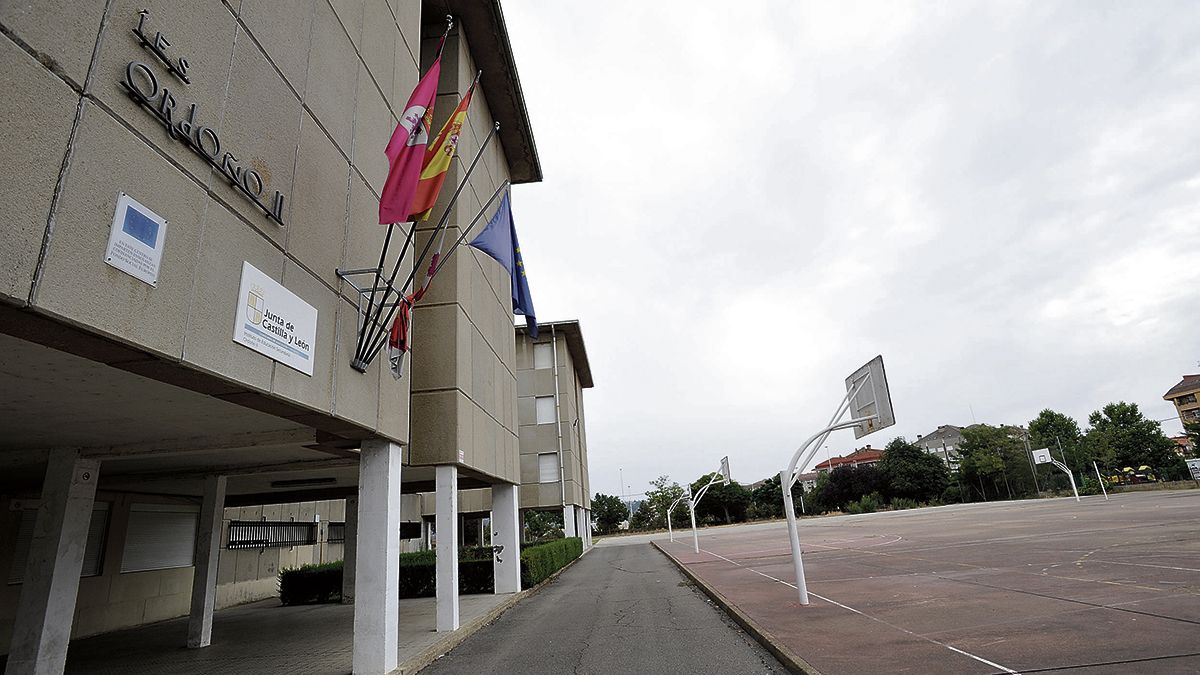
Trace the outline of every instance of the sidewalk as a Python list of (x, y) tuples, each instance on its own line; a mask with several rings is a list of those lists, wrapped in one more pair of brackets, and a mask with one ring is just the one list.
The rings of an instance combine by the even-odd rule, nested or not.
[[(212, 646), (202, 649), (186, 649), (187, 617), (73, 641), (69, 650), (66, 672), (132, 675), (146, 674), (197, 675), (212, 673), (286, 673), (343, 674), (351, 672), (352, 654), (353, 606), (336, 604), (280, 606), (276, 598), (220, 611), (215, 614)], [(435, 633), (435, 600), (431, 598), (400, 600), (400, 664), (408, 664), (408, 672), (455, 643), (519, 599), (524, 594), (466, 595), (460, 599), (461, 629), (452, 633)]]

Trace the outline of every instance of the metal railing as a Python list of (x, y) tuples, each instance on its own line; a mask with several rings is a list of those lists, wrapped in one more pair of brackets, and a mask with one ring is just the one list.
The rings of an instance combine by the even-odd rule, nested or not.
[(243, 521), (231, 521), (228, 529), (227, 548), (232, 549), (286, 547), (315, 544), (317, 540), (317, 524), (312, 522)]

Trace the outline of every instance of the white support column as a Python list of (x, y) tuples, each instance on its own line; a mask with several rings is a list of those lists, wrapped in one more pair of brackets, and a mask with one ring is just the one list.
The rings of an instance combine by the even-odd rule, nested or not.
[(520, 566), (520, 524), (518, 515), (519, 489), (517, 485), (504, 483), (492, 485), (492, 544), (503, 547), (494, 565), (495, 593), (514, 593), (521, 591)]
[(226, 476), (210, 476), (206, 478), (196, 541), (196, 559), (193, 576), (191, 607), (188, 625), (187, 648), (202, 648), (211, 645), (212, 624), (215, 602), (220, 546), (220, 535), (222, 530), (226, 487)]
[(354, 599), (358, 520), (358, 497), (348, 497), (345, 501), (343, 561), (342, 604), (354, 604)]
[(586, 522), (586, 513), (582, 507), (580, 507), (575, 509), (576, 528), (577, 536), (581, 538), (583, 546), (586, 548), (587, 544), (587, 537), (585, 524)]
[(563, 506), (564, 537), (573, 537), (577, 536), (575, 509), (574, 505), (567, 505)]
[(380, 438), (363, 442), (360, 455), (357, 531), (354, 581), (361, 594), (355, 592), (352, 670), (355, 675), (380, 675), (394, 671), (398, 664), (399, 574), (399, 544), (401, 481), (401, 445)]
[(63, 449), (50, 453), (18, 603), (6, 673), (26, 675), (59, 674), (64, 670), (72, 627), (80, 576), (100, 465), (98, 460), (82, 459), (77, 451)]
[(457, 630), (459, 626), (459, 580), (458, 559), (459, 521), (458, 508), (457, 465), (437, 465), (435, 478), (436, 490), (435, 502), (436, 560), (436, 630), (440, 632)]

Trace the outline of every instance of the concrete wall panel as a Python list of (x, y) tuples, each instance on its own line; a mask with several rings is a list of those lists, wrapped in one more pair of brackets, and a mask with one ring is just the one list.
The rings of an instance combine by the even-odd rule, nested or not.
[[(38, 0), (38, 2), (0, 2), (0, 21), (8, 31), (40, 54), (49, 67), (81, 88), (84, 82), (97, 37), (105, 5), (105, 0)], [(55, 20), (46, 20), (47, 15), (54, 16)]]
[[(27, 300), (46, 228), (51, 202), (72, 128), (79, 97), (72, 89), (8, 39), (0, 39), (0, 72), (5, 73), (5, 94), (0, 99), (0, 126), (4, 131), (5, 158), (12, 180), (0, 181), (0, 202), (5, 205), (0, 221), (0, 228), (5, 232), (5, 245), (0, 248), (0, 295), (9, 296), (20, 303)], [(0, 15), (6, 23), (18, 10), (17, 3), (2, 3)]]
[[(85, 106), (75, 149), (55, 220), (55, 234), (49, 247), (35, 304), (48, 311), (129, 341), (147, 350), (174, 358), (181, 356), (187, 308), (191, 293), (202, 215), (208, 202), (204, 192), (150, 148), (136, 141), (132, 134), (101, 109), (91, 104)], [(124, 191), (169, 221), (157, 288), (151, 286), (106, 264), (103, 259), (116, 202), (120, 191)]]
[(309, 52), (309, 41), (315, 8), (313, 0), (241, 0), (239, 14), (244, 24), (294, 90), (303, 96), (305, 87)]
[[(188, 318), (183, 353), (184, 360), (197, 367), (247, 384), (261, 391), (269, 391), (275, 364), (270, 358), (233, 341), (234, 325), (242, 315), (246, 299), (238, 297), (243, 264), (245, 260), (278, 282), (283, 269), (283, 254), (263, 236), (246, 227), (237, 217), (218, 205), (210, 205), (206, 213), (199, 263), (196, 268), (191, 314)], [(168, 225), (168, 247), (173, 233)]]

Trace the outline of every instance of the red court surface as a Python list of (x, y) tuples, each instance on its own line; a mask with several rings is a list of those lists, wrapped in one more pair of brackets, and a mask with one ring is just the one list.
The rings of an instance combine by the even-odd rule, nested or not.
[(701, 530), (699, 555), (693, 552), (691, 530), (676, 532), (674, 544), (661, 537), (655, 542), (754, 622), (778, 644), (822, 673), (1200, 673), (1200, 490), (1119, 494), (1106, 501), (1101, 497), (962, 505), (906, 511), (800, 520), (800, 532), (811, 605), (799, 605), (785, 523), (777, 522)]

